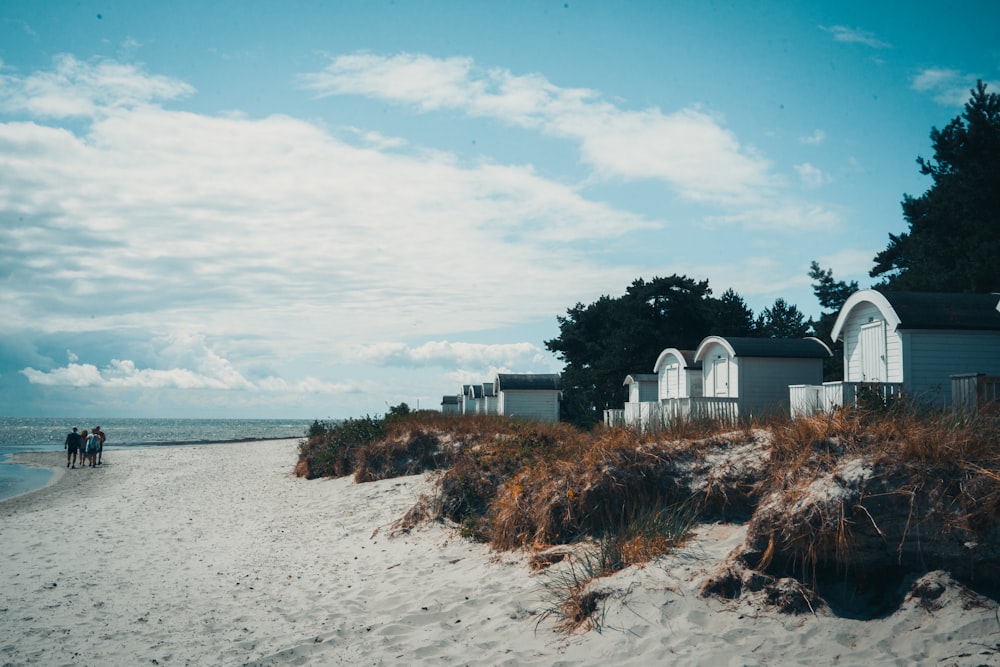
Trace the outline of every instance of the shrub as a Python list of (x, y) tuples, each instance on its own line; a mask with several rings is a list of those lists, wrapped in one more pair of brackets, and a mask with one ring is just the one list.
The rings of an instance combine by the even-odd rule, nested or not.
[(364, 446), (378, 441), (385, 435), (385, 423), (382, 419), (366, 416), (361, 418), (344, 420), (343, 422), (328, 425), (317, 422), (310, 426), (307, 439), (299, 446), (299, 460), (295, 470), (296, 474), (310, 479), (326, 476), (340, 477), (351, 474), (355, 467), (355, 459), (358, 449)]

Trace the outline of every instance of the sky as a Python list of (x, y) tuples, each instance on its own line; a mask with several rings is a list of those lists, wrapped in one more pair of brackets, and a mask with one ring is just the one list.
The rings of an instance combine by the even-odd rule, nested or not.
[(732, 287), (757, 314), (781, 297), (812, 318), (821, 314), (807, 275), (811, 261), (867, 288), (874, 255), (906, 228), (899, 202), (930, 187), (915, 159), (934, 157), (929, 134), (959, 115), (977, 78), (1000, 90), (1000, 2), (759, 2), (570, 0), (417, 2), (405, 0), (151, 2), (0, 0), (0, 416), (212, 417), (333, 419), (385, 413), (390, 405), (440, 409), (442, 396), (503, 373), (557, 373), (563, 364), (545, 348), (569, 307), (623, 294), (632, 280), (677, 274), (708, 281), (716, 297)]

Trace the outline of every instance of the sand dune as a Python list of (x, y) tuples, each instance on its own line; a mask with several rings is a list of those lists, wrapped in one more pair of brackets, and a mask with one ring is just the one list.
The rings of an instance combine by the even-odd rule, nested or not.
[[(828, 612), (783, 616), (751, 596), (732, 602), (698, 595), (707, 572), (744, 539), (741, 526), (706, 525), (683, 551), (641, 569), (632, 568), (594, 584), (609, 590), (601, 630), (568, 636), (554, 632), (542, 586), (546, 573), (531, 573), (524, 554), (497, 554), (436, 523), (393, 538), (388, 529), (429, 486), (426, 475), (357, 485), (348, 479), (307, 481), (291, 475), (296, 456), (295, 440), (109, 451), (103, 468), (66, 471), (46, 489), (0, 503), (0, 665), (346, 665), (413, 664), (458, 665), (780, 665), (797, 664), (1000, 665), (1000, 614), (994, 601), (971, 597), (944, 574), (936, 575), (944, 587), (937, 609), (910, 599), (890, 617), (867, 621), (836, 618)], [(59, 467), (61, 453), (20, 455), (18, 461)]]

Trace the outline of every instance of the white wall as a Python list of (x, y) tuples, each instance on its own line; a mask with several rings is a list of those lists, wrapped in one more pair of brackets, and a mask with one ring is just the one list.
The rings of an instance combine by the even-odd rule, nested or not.
[(940, 407), (950, 406), (951, 398), (951, 374), (984, 373), (990, 375), (1000, 375), (1000, 332), (903, 331), (906, 368), (904, 390), (913, 397)]
[(761, 357), (739, 357), (741, 382), (739, 387), (740, 405), (740, 415), (772, 413), (789, 414), (789, 386), (794, 385), (821, 385), (823, 381), (823, 366), (822, 359), (773, 358)]
[(559, 421), (559, 391), (551, 390), (505, 390), (500, 392), (500, 413), (505, 416), (516, 417), (526, 419), (536, 419), (546, 421)]
[(633, 382), (629, 384), (629, 403), (654, 402), (658, 400), (658, 388), (656, 382), (639, 381), (641, 382)]

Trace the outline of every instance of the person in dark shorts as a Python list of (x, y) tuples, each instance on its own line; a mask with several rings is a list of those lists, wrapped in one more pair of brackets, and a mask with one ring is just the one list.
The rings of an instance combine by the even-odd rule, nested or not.
[[(76, 464), (77, 456), (80, 451), (82, 442), (82, 438), (76, 427), (72, 427), (72, 432), (67, 435), (64, 446), (67, 451), (67, 467), (76, 468)], [(83, 455), (80, 454), (81, 468), (83, 463)]]

